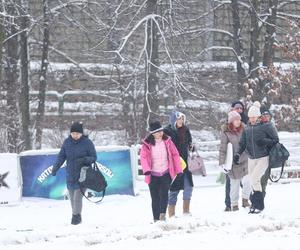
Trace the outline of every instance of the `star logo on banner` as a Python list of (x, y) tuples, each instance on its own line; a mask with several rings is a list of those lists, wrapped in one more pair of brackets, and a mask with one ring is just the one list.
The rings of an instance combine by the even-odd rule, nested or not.
[(5, 179), (9, 173), (9, 172), (4, 173), (6, 174), (0, 174), (0, 188), (3, 187), (9, 188), (8, 184), (5, 182)]

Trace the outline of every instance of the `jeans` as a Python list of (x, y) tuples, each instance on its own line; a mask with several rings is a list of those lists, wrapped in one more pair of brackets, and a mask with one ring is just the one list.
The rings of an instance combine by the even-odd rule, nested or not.
[[(193, 188), (193, 186), (191, 186), (190, 182), (187, 175), (184, 174), (184, 185), (183, 196), (183, 200), (191, 200)], [(170, 191), (169, 196), (169, 205), (176, 205), (177, 201), (177, 198), (180, 191), (179, 190), (177, 191)]]
[(151, 181), (149, 185), (150, 192), (152, 201), (152, 209), (153, 217), (155, 221), (160, 219), (159, 218), (161, 213), (165, 214), (167, 209), (168, 203), (168, 195), (171, 182), (171, 178), (169, 173), (159, 177), (155, 176), (151, 176)]
[(230, 179), (228, 175), (226, 175), (225, 191), (225, 203), (226, 207), (231, 208), (231, 204), (230, 193)]

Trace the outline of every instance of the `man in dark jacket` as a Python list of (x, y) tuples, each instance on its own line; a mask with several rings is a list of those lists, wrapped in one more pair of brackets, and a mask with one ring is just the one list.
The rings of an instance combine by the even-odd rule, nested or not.
[[(189, 151), (192, 146), (192, 139), (191, 134), (189, 128), (185, 125), (186, 121), (186, 116), (182, 113), (177, 111), (173, 111), (170, 116), (170, 124), (163, 131), (169, 136), (170, 136), (178, 151), (181, 157), (187, 164), (189, 155)], [(185, 167), (183, 175), (176, 176), (176, 178), (171, 186), (169, 196), (169, 205), (168, 207), (169, 217), (175, 216), (175, 207), (177, 202), (177, 198), (179, 191), (183, 189), (183, 214), (190, 214), (190, 202), (192, 194), (193, 188), (193, 181), (191, 172), (188, 169), (188, 167)]]
[(268, 167), (269, 163), (269, 154), (270, 148), (274, 145), (279, 141), (277, 132), (274, 126), (270, 123), (261, 123), (260, 119), (261, 115), (259, 102), (255, 102), (250, 108), (248, 113), (249, 119), (249, 124), (244, 131), (240, 140), (238, 153), (234, 157), (234, 163), (238, 165), (239, 161), (240, 155), (246, 150), (248, 154), (248, 165), (251, 187), (252, 185), (252, 193), (250, 199), (252, 203), (252, 206), (249, 213), (257, 213), (261, 212), (264, 208), (264, 200), (261, 183), (261, 179)]
[(71, 125), (70, 135), (64, 142), (58, 155), (57, 161), (53, 166), (52, 171), (52, 175), (55, 176), (57, 172), (66, 160), (66, 177), (67, 187), (69, 194), (71, 203), (72, 211), (72, 217), (71, 224), (76, 225), (81, 223), (82, 199), (82, 195), (79, 184), (79, 180), (81, 167), (90, 165), (96, 161), (96, 151), (93, 143), (88, 137), (83, 135), (83, 127), (81, 123), (76, 122)]

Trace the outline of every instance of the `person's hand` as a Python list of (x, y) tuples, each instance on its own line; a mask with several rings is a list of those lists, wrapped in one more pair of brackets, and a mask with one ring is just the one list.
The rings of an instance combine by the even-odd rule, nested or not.
[(229, 172), (229, 170), (227, 169), (225, 164), (223, 164), (219, 166), (222, 172), (226, 174), (230, 173)]
[(240, 156), (241, 155), (238, 154), (234, 155), (233, 159), (233, 163), (237, 165), (239, 165)]
[(75, 160), (76, 165), (79, 166), (79, 167), (84, 165), (85, 163), (85, 158), (83, 157), (81, 158), (79, 158)]
[(177, 173), (177, 177), (180, 178), (183, 176), (183, 172), (179, 172), (181, 173)]
[(51, 173), (52, 176), (56, 176), (57, 171), (53, 170), (55, 169), (53, 167)]
[(143, 174), (146, 175), (151, 175), (151, 171), (147, 171)]

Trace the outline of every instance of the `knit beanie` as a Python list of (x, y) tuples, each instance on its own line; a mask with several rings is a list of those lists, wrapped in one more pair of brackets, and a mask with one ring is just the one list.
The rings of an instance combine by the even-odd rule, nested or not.
[(232, 103), (231, 106), (233, 109), (239, 107), (241, 107), (243, 110), (243, 112), (245, 108), (243, 103), (240, 101), (236, 101)]
[(83, 126), (81, 122), (74, 122), (71, 126), (70, 130), (71, 134), (73, 132), (75, 132), (83, 134)]
[(241, 117), (239, 113), (235, 111), (230, 111), (228, 114), (228, 123), (233, 123), (233, 121), (237, 120), (241, 120)]
[(149, 124), (149, 128), (148, 131), (152, 134), (158, 132), (163, 131), (163, 128), (160, 122), (158, 121), (154, 121), (156, 122), (153, 122)]
[(255, 101), (251, 107), (249, 109), (248, 113), (248, 117), (259, 117), (261, 116), (261, 112), (260, 109), (261, 105), (260, 102), (256, 101)]

